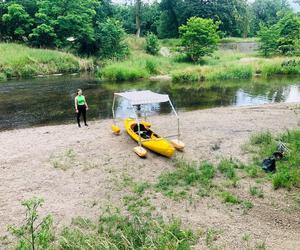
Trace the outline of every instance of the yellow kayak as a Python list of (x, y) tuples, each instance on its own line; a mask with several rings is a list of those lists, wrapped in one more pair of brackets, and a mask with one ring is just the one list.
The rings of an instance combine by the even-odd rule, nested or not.
[[(146, 148), (157, 153), (167, 157), (171, 157), (175, 151), (175, 149), (169, 141), (162, 137), (157, 134), (150, 129), (149, 128), (149, 123), (145, 122), (141, 122), (140, 125), (141, 144)], [(125, 128), (127, 132), (135, 141), (139, 142), (140, 138), (138, 134), (138, 125), (135, 119), (126, 118), (124, 121)]]

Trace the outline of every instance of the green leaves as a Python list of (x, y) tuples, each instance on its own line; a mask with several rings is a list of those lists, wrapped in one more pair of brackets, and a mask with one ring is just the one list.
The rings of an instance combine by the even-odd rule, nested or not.
[(218, 29), (220, 22), (215, 22), (211, 19), (205, 19), (197, 17), (193, 17), (188, 20), (186, 25), (183, 25), (179, 28), (180, 32), (181, 42), (184, 48), (184, 51), (191, 60), (195, 62), (200, 61), (203, 56), (209, 55), (217, 49), (217, 45), (220, 39)]

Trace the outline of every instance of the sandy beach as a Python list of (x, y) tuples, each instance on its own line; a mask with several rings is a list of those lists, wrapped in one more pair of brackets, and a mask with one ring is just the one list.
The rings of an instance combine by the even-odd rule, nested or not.
[[(120, 136), (114, 136), (110, 130), (111, 120), (89, 122), (89, 127), (78, 128), (75, 124), (40, 127), (0, 132), (1, 145), (0, 152), (0, 236), (7, 235), (7, 225), (20, 223), (25, 214), (20, 201), (35, 196), (45, 198), (42, 214), (52, 213), (57, 230), (70, 223), (72, 218), (81, 216), (97, 220), (101, 209), (108, 205), (121, 206), (124, 192), (117, 187), (123, 175), (131, 176), (136, 180), (153, 183), (161, 173), (174, 168), (171, 160), (149, 152), (146, 159), (139, 159), (132, 150), (136, 144), (123, 129)], [(218, 244), (226, 249), (247, 249), (246, 243), (250, 248), (258, 242), (265, 242), (267, 249), (300, 249), (300, 206), (290, 209), (293, 204), (288, 197), (292, 194), (284, 190), (273, 190), (270, 183), (264, 183), (265, 198), (252, 200), (254, 207), (245, 215), (239, 209), (230, 207), (215, 198), (202, 198), (191, 204), (187, 201), (177, 202), (157, 193), (152, 201), (159, 212), (167, 218), (173, 216), (182, 220), (184, 225), (195, 230), (211, 228), (216, 228), (222, 231), (217, 240)], [(182, 140), (187, 144), (184, 152), (177, 152), (175, 157), (183, 157), (187, 160), (218, 162), (222, 157), (232, 157), (244, 162), (249, 161), (249, 155), (242, 152), (242, 145), (246, 143), (253, 133), (268, 130), (275, 133), (298, 127), (300, 118), (300, 107), (296, 104), (270, 104), (255, 107), (229, 108), (219, 108), (180, 113), (181, 122)], [(150, 118), (154, 129), (163, 135), (176, 131), (172, 124), (176, 124), (175, 118), (165, 115)], [(249, 197), (249, 186), (254, 180), (245, 178), (241, 180), (240, 185), (235, 191), (242, 197)], [(205, 247), (204, 239), (200, 239), (195, 249), (201, 249)], [(251, 236), (251, 240), (247, 243), (241, 239), (246, 232)], [(9, 246), (2, 246), (0, 241), (0, 249), (5, 249)]]

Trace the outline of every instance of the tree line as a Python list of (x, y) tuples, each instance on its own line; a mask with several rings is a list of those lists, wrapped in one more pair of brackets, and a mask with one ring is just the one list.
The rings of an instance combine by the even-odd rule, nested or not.
[(26, 43), (32, 46), (52, 48), (64, 48), (78, 53), (90, 55), (100, 55), (107, 58), (116, 56), (121, 57), (128, 53), (128, 47), (123, 43), (125, 32), (143, 36), (150, 32), (161, 38), (177, 38), (180, 34), (180, 27), (186, 24), (191, 17), (198, 17), (206, 19), (211, 19), (219, 24), (219, 30), (222, 37), (230, 36), (241, 37), (256, 36), (262, 27), (270, 27), (276, 24), (282, 17), (284, 12), (289, 12), (291, 8), (286, 0), (256, 0), (250, 3), (246, 0), (163, 0), (149, 3), (137, 0), (122, 4), (114, 4), (109, 0), (8, 0), (0, 2), (0, 41), (17, 41)]

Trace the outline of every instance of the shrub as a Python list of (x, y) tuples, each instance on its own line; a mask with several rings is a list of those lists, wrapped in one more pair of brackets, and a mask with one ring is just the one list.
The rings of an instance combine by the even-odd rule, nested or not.
[(157, 74), (158, 72), (158, 63), (154, 60), (148, 59), (147, 58), (145, 67), (147, 71), (151, 74)]
[(129, 54), (129, 51), (127, 43), (125, 41), (125, 32), (123, 28), (121, 23), (119, 21), (112, 18), (108, 18), (105, 22), (101, 23), (98, 24), (98, 31), (96, 34), (96, 38), (100, 45), (101, 45), (100, 50), (100, 56), (103, 58), (116, 58), (121, 59), (125, 57)]
[(0, 73), (0, 81), (6, 81), (7, 79), (7, 77), (5, 73)]
[(194, 82), (199, 81), (200, 76), (199, 73), (193, 70), (189, 70), (187, 69), (185, 70), (180, 70), (174, 71), (171, 73), (173, 82)]
[(212, 81), (221, 80), (225, 80), (244, 79), (248, 79), (252, 78), (253, 74), (253, 68), (250, 66), (252, 65), (244, 65), (240, 66), (234, 66), (226, 67), (213, 71), (207, 75), (207, 79)]
[(155, 34), (151, 33), (148, 33), (146, 37), (146, 46), (145, 48), (147, 53), (154, 55), (157, 55), (159, 51), (160, 47), (159, 43), (158, 38)]
[(184, 48), (184, 52), (194, 61), (200, 61), (203, 56), (209, 55), (217, 49), (217, 45), (220, 39), (218, 31), (217, 32), (220, 22), (215, 22), (211, 19), (205, 19), (198, 17), (191, 17), (187, 22), (187, 24), (179, 27), (181, 43)]
[(148, 75), (147, 71), (143, 68), (142, 67), (134, 66), (133, 65), (129, 66), (121, 64), (113, 64), (115, 65), (111, 65), (107, 66), (102, 70), (97, 73), (99, 77), (110, 80), (118, 81), (135, 80), (147, 77)]

